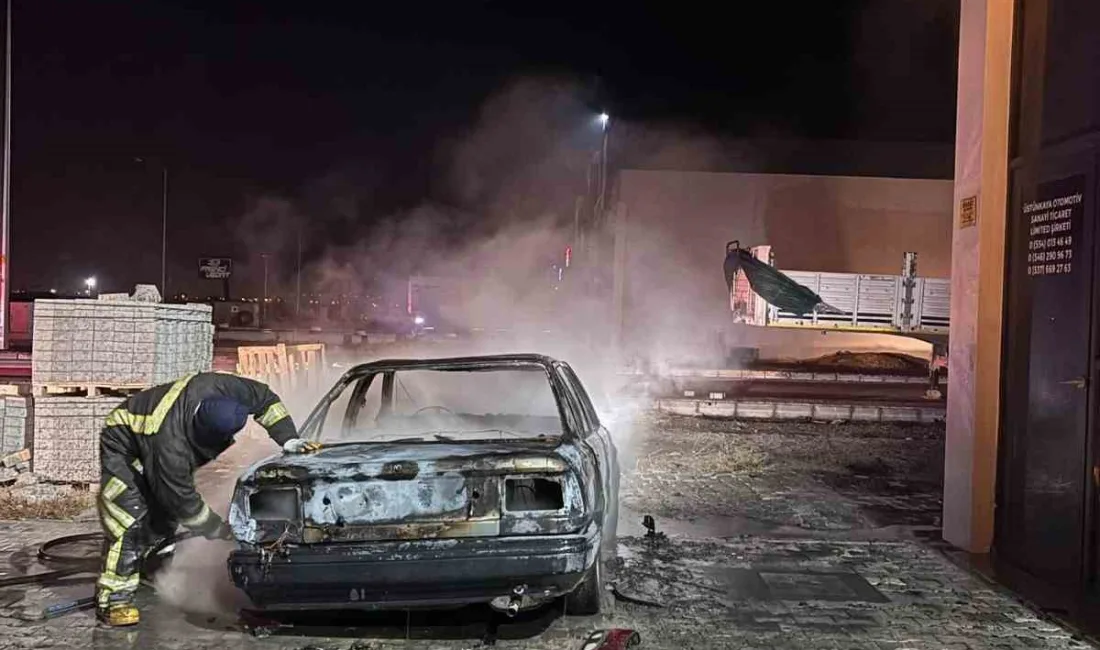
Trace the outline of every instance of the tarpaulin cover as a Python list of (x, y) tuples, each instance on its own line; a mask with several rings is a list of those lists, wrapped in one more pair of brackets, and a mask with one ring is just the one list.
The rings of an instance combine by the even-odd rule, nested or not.
[(743, 271), (753, 291), (771, 305), (781, 310), (799, 315), (811, 314), (817, 308), (824, 305), (821, 298), (810, 289), (796, 282), (775, 268), (753, 257), (749, 251), (735, 246), (731, 249), (728, 245), (724, 266), (726, 282), (731, 291), (735, 276), (738, 270)]

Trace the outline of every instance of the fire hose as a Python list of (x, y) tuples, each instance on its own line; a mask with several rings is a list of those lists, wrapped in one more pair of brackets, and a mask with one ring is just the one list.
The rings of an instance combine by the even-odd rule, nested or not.
[[(26, 585), (36, 585), (43, 586), (55, 584), (62, 580), (81, 582), (95, 582), (101, 568), (102, 558), (98, 556), (90, 556), (66, 555), (58, 550), (69, 545), (90, 542), (102, 544), (105, 538), (102, 532), (94, 532), (54, 538), (43, 543), (38, 547), (36, 555), (38, 561), (53, 570), (42, 572), (4, 578), (0, 578), (0, 589)], [(46, 608), (43, 613), (44, 618), (51, 618), (93, 606), (95, 601), (93, 596), (72, 601), (60, 603)], [(166, 538), (155, 544), (146, 557), (151, 558), (159, 557), (167, 549), (184, 540), (195, 536), (194, 532), (186, 531), (175, 536)]]

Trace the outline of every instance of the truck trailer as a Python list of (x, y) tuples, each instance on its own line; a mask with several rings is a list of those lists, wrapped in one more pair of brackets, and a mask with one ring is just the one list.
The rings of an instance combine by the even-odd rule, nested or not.
[[(950, 318), (950, 279), (922, 278), (917, 276), (917, 253), (904, 253), (901, 275), (880, 275), (789, 270), (775, 270), (774, 256), (770, 245), (743, 249), (734, 241), (727, 244), (725, 264), (733, 322), (763, 327), (888, 334), (918, 339), (932, 344), (932, 352), (929, 362), (929, 397), (939, 397), (939, 375), (946, 369)], [(798, 307), (792, 306), (799, 301), (787, 301), (782, 305), (774, 296), (784, 291), (800, 292), (804, 298)], [(730, 274), (731, 266), (738, 269)]]

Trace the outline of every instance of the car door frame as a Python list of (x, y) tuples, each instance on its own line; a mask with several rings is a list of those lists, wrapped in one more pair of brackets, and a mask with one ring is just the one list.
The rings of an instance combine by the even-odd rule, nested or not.
[(556, 362), (554, 368), (555, 372), (568, 394), (570, 406), (578, 423), (583, 423), (578, 438), (578, 443), (591, 454), (596, 467), (599, 484), (598, 498), (603, 530), (614, 534), (617, 516), (618, 477), (616, 451), (607, 429), (602, 425), (582, 383), (570, 366), (563, 362)]

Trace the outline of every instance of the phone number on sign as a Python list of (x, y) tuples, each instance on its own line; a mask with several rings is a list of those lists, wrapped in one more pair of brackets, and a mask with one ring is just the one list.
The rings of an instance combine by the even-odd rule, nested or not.
[(1052, 275), (1067, 274), (1071, 272), (1071, 262), (1048, 264), (1040, 264), (1028, 265), (1028, 276)]

